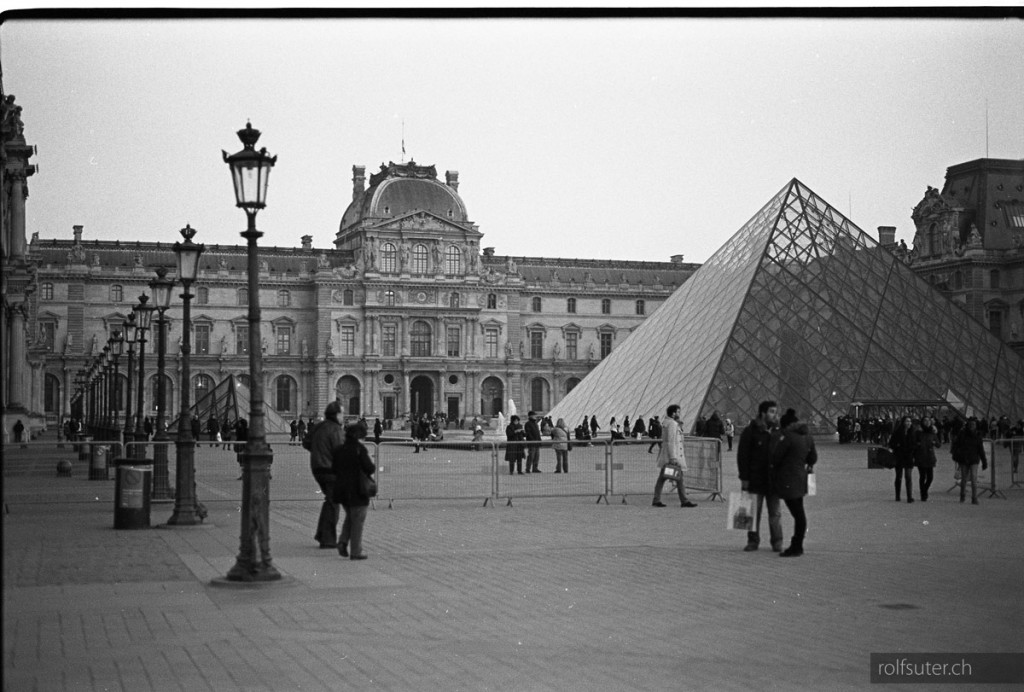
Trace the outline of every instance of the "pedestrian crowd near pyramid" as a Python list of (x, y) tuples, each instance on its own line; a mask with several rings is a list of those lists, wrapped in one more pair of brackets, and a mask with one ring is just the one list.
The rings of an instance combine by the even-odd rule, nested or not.
[(684, 429), (693, 430), (694, 422), (715, 412), (741, 418), (754, 415), (760, 400), (775, 399), (785, 408), (794, 408), (816, 433), (833, 433), (836, 420), (857, 404), (911, 402), (917, 405), (951, 408), (968, 417), (1024, 410), (1024, 359), (797, 179), (793, 179), (549, 413), (554, 419), (579, 420), (585, 415), (607, 420), (614, 416), (645, 417), (664, 414), (668, 404), (679, 403)]

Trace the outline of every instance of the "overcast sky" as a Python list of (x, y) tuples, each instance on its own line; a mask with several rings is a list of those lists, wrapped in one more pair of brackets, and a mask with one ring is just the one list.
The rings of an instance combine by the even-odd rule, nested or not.
[(406, 159), (460, 172), (460, 192), (474, 221), (498, 254), (666, 261), (673, 253), (701, 263), (794, 176), (874, 236), (878, 225), (896, 225), (898, 238), (913, 239), (911, 211), (929, 185), (942, 187), (946, 167), (981, 157), (1024, 158), (1024, 24), (1016, 20), (631, 18), (581, 19), (343, 19), (6, 21), (0, 27), (4, 90), (21, 106), (27, 142), (37, 146), (39, 172), (29, 180), (27, 231), (45, 238), (72, 238), (72, 225), (84, 225), (86, 239), (174, 240), (186, 222), (199, 230), (197, 242), (241, 244), (246, 215), (235, 207), (229, 172), (220, 155), (242, 148), (235, 133), (249, 119), (263, 134), (259, 144), (280, 157), (270, 179), (268, 206), (256, 219), (266, 245), (293, 247), (308, 233), (317, 247), (329, 248), (351, 195), (352, 166), (402, 161), (403, 122)]

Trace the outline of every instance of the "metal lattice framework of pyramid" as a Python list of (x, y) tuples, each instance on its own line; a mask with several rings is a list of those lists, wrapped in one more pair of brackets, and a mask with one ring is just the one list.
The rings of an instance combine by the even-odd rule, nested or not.
[(906, 265), (804, 185), (794, 178), (549, 413), (571, 421), (595, 414), (602, 423), (610, 418), (664, 415), (668, 404), (679, 403), (685, 429), (691, 430), (698, 416), (709, 416), (715, 411), (741, 422), (755, 414), (759, 401), (772, 398), (785, 408), (791, 407), (818, 432), (833, 432), (836, 418), (849, 412), (854, 402), (877, 401), (944, 404), (964, 415), (1012, 415), (1024, 410), (1024, 360), (960, 307), (911, 271)]
[[(204, 432), (206, 431), (206, 422), (213, 415), (222, 425), (226, 423), (232, 427), (239, 418), (248, 418), (250, 407), (250, 390), (233, 374), (228, 376), (202, 397), (189, 409), (192, 414), (198, 416)], [(282, 433), (289, 431), (289, 423), (279, 413), (269, 406), (264, 406), (265, 429), (267, 433)], [(179, 417), (176, 417), (168, 426), (168, 431), (173, 432), (178, 429)]]

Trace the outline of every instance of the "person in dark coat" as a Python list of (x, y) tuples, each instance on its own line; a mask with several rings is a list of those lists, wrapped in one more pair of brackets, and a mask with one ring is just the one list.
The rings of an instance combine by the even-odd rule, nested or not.
[(941, 446), (941, 440), (939, 430), (934, 426), (932, 417), (925, 416), (922, 420), (921, 427), (917, 434), (917, 443), (915, 453), (915, 462), (918, 469), (920, 498), (923, 503), (928, 500), (928, 491), (933, 481), (934, 469), (937, 464), (935, 450)]
[(906, 485), (907, 503), (913, 503), (912, 488), (912, 475), (917, 441), (912, 426), (912, 419), (908, 416), (904, 416), (899, 426), (889, 437), (888, 446), (894, 457), (895, 479), (895, 500), (900, 502), (901, 488), (901, 481), (905, 479)]
[(327, 406), (324, 413), (324, 421), (313, 427), (311, 433), (302, 440), (302, 446), (310, 452), (310, 469), (323, 494), (323, 500), (314, 537), (321, 548), (337, 548), (337, 525), (339, 516), (338, 507), (334, 500), (334, 492), (335, 478), (333, 468), (333, 451), (344, 444), (345, 439), (343, 427), (340, 420), (341, 406), (337, 401), (332, 401)]
[(648, 434), (652, 441), (651, 442), (648, 449), (648, 454), (652, 453), (655, 446), (661, 447), (661, 442), (662, 428), (659, 416), (654, 416), (650, 421), (648, 428)]
[(772, 465), (771, 478), (772, 490), (786, 505), (795, 522), (794, 531), (790, 546), (781, 553), (780, 557), (795, 557), (803, 554), (803, 544), (806, 533), (807, 523), (803, 500), (808, 490), (807, 474), (813, 473), (813, 467), (817, 460), (816, 448), (806, 423), (800, 422), (794, 410), (789, 409), (780, 422), (782, 436), (772, 451)]
[(965, 503), (966, 483), (969, 477), (971, 483), (972, 497), (972, 504), (978, 505), (977, 492), (977, 467), (980, 462), (982, 469), (987, 469), (987, 461), (983, 441), (983, 437), (978, 428), (978, 424), (976, 418), (970, 418), (967, 422), (966, 427), (956, 438), (951, 447), (952, 457), (959, 467), (960, 477), (960, 502)]
[(590, 426), (592, 437), (596, 437), (598, 429), (600, 429), (600, 427), (597, 420), (596, 415), (592, 415), (590, 419)]
[(744, 551), (757, 551), (760, 540), (760, 526), (763, 507), (767, 504), (770, 539), (772, 550), (781, 553), (783, 540), (781, 524), (781, 508), (780, 499), (771, 492), (770, 475), (771, 451), (777, 439), (778, 409), (776, 402), (768, 400), (759, 404), (757, 417), (751, 421), (741, 434), (737, 451), (737, 463), (742, 489), (757, 496), (754, 531), (748, 531), (748, 540)]
[(380, 444), (381, 437), (383, 430), (383, 426), (379, 418), (375, 418), (374, 428), (373, 429), (374, 437), (374, 441), (376, 444)]
[(370, 497), (365, 493), (363, 477), (372, 475), (377, 469), (362, 441), (366, 436), (366, 427), (357, 421), (345, 427), (343, 444), (334, 448), (332, 455), (332, 470), (335, 478), (334, 491), (334, 501), (341, 505), (345, 512), (345, 518), (337, 546), (339, 555), (355, 560), (364, 560), (369, 556), (363, 551), (362, 542), (363, 533)]
[[(529, 411), (527, 421), (524, 428), (526, 441), (532, 443), (537, 443), (541, 442), (542, 438), (539, 425), (537, 421), (537, 414), (533, 411)], [(529, 444), (526, 450), (526, 473), (541, 473), (539, 467), (540, 447), (536, 444)]]
[(505, 459), (509, 464), (509, 474), (512, 475), (514, 471), (521, 475), (523, 474), (522, 463), (525, 456), (524, 446), (518, 443), (525, 441), (526, 437), (524, 428), (520, 423), (520, 419), (518, 415), (513, 415), (505, 431), (507, 441), (514, 444), (507, 445), (505, 452)]

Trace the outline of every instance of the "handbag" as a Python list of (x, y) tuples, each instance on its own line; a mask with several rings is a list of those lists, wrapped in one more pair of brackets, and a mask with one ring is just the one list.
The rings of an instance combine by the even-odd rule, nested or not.
[(816, 477), (813, 471), (809, 471), (807, 477), (807, 496), (816, 496)]
[(375, 497), (378, 491), (377, 484), (373, 478), (367, 474), (363, 473), (361, 480), (361, 486), (362, 494), (367, 497)]
[(663, 478), (667, 480), (680, 481), (682, 480), (682, 470), (679, 466), (671, 464), (666, 464), (661, 471), (660, 478)]

